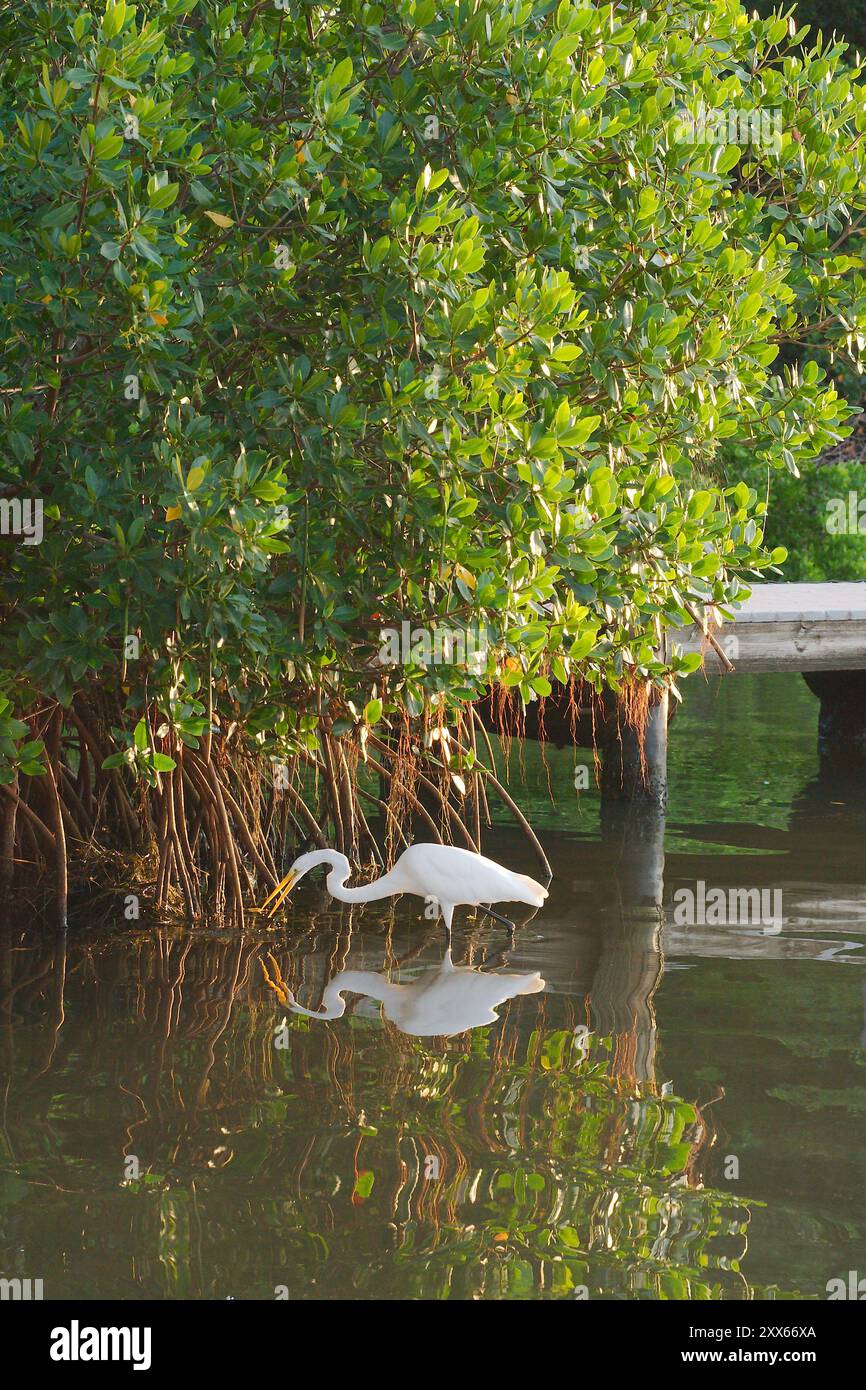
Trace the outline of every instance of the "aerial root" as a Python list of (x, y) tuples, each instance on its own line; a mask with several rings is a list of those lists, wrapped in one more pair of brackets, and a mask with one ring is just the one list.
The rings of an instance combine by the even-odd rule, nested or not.
[[(491, 824), (491, 798), (498, 798), (514, 818), (549, 876), (549, 867), (534, 832), (497, 776), (492, 744), (476, 710), (467, 705), (447, 727), (443, 718), (397, 723), (380, 733), (369, 732), (364, 746), (323, 726), (315, 746), (299, 748), (284, 765), (250, 751), (235, 727), (195, 746), (183, 742), (153, 704), (144, 713), (150, 750), (171, 757), (175, 767), (135, 777), (124, 761), (105, 768), (106, 759), (122, 751), (112, 732), (124, 723), (122, 713), (101, 698), (88, 704), (79, 695), (71, 709), (45, 705), (28, 717), (30, 738), (44, 740), (46, 775), (16, 778), (0, 788), (0, 882), (35, 907), (45, 902), (45, 884), (52, 879), (57, 921), (66, 921), (67, 896), (134, 894), (161, 916), (243, 927), (250, 904), (266, 888), (265, 917), (279, 910), (288, 892), (281, 869), (304, 848), (335, 846), (360, 865), (386, 869), (420, 830), (422, 838), (481, 851), (484, 829)], [(370, 807), (381, 815), (381, 828), (370, 821)]]

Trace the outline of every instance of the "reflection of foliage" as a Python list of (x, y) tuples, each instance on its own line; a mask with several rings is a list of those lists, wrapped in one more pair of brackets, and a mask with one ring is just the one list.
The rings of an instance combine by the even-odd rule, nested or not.
[[(663, 983), (657, 1002), (670, 1036), (682, 1039), (675, 1058), (666, 1047), (666, 1062), (688, 1092), (699, 1085), (697, 1075), (711, 1065), (722, 1071), (726, 1092), (723, 1120), (719, 1119), (719, 1143), (705, 1169), (708, 1183), (725, 1184), (722, 1157), (733, 1150), (739, 1159), (741, 1182), (755, 1199), (750, 1235), (749, 1276), (759, 1281), (783, 1264), (786, 1284), (824, 1298), (826, 1279), (855, 1266), (862, 1257), (864, 1230), (862, 1198), (866, 1144), (866, 1111), (840, 1108), (838, 1102), (861, 1096), (866, 1053), (861, 1040), (864, 1006), (862, 969), (813, 960), (708, 960), (678, 977), (676, 990)], [(737, 1047), (730, 1047), (732, 1007), (737, 1011)]]
[(820, 1111), (827, 1107), (845, 1110), (852, 1114), (866, 1115), (866, 1094), (861, 1090), (844, 1090), (811, 1086), (778, 1086), (769, 1091), (770, 1096), (789, 1103), (793, 1102), (808, 1111)]
[[(275, 1015), (261, 979), (255, 944), (247, 938), (161, 935), (158, 940), (116, 940), (85, 949), (72, 944), (66, 965), (65, 1019), (56, 1038), (50, 1018), (43, 1033), (25, 1025), (48, 1014), (57, 961), (11, 959), (25, 986), (14, 996), (22, 1017), (10, 1063), (9, 1124), (16, 1158), (4, 1166), (31, 1187), (0, 1215), (0, 1260), (22, 1245), (48, 1270), (50, 1291), (129, 1296), (268, 1296), (283, 1283), (293, 1297), (571, 1297), (584, 1285), (592, 1296), (703, 1298), (750, 1293), (739, 1267), (750, 1217), (749, 1205), (701, 1185), (700, 1166), (710, 1136), (698, 1107), (614, 1072), (622, 1038), (596, 1038), (586, 1050), (565, 996), (539, 996), (505, 1005), (502, 1022), (447, 1041), (412, 1039), (356, 1008), (335, 1026), (291, 1019), (286, 1050), (272, 1047)], [(141, 1160), (141, 1179), (125, 1181), (122, 1165), (131, 1153)], [(310, 971), (321, 978), (321, 952)]]
[[(667, 843), (671, 847), (671, 821), (675, 829), (684, 822), (740, 822), (746, 813), (763, 826), (788, 827), (792, 802), (815, 769), (814, 732), (818, 706), (799, 674), (767, 673), (732, 682), (693, 682), (687, 699), (678, 711), (670, 749), (670, 814)], [(756, 847), (740, 839), (730, 851), (742, 855)], [(713, 843), (713, 854), (724, 852), (722, 843)]]
[[(608, 1040), (600, 1040), (584, 1060), (569, 1029), (532, 1033), (524, 1044), (512, 1036), (507, 1057), (500, 1047), (491, 1076), (488, 1062), (462, 1039), (431, 1058), (414, 1042), (410, 1049), (418, 1063), (414, 1092), (399, 1084), (403, 1067), (380, 1074), (388, 1098), (375, 1118), (375, 1133), (359, 1145), (338, 1104), (310, 1147), (304, 1163), (304, 1211), (333, 1229), (330, 1257), (339, 1265), (361, 1233), (356, 1223), (341, 1225), (329, 1195), (337, 1191), (352, 1154), (382, 1189), (378, 1207), (365, 1209), (364, 1239), (374, 1241), (381, 1222), (388, 1222), (396, 1248), (393, 1270), (382, 1269), (409, 1297), (571, 1295), (583, 1285), (591, 1296), (712, 1297), (744, 1290), (737, 1266), (745, 1244), (748, 1209), (730, 1196), (689, 1186), (689, 1166), (706, 1133), (694, 1106), (673, 1097), (627, 1090), (611, 1081)], [(347, 1070), (375, 1074), (383, 1036), (367, 1028), (354, 1030)], [(440, 1179), (424, 1179), (425, 1156), (440, 1157)], [(473, 1034), (490, 1045), (492, 1028)]]

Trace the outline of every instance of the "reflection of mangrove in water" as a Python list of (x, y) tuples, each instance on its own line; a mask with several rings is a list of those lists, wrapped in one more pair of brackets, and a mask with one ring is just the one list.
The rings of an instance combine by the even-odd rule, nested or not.
[[(707, 1117), (656, 1083), (651, 995), (659, 974), (657, 943), (644, 922), (635, 936), (625, 914), (599, 955), (588, 1000), (556, 992), (506, 1001), (498, 1021), (449, 1038), (421, 1039), (371, 1016), (353, 995), (341, 1020), (328, 1024), (290, 1015), (282, 1048), (273, 1045), (280, 1012), (263, 979), (259, 959), (270, 949), (291, 989), (312, 1002), (316, 986), (375, 950), (388, 975), (411, 980), (426, 947), (441, 952), (438, 934), (397, 956), (392, 913), (384, 935), (333, 931), (333, 917), (289, 947), (273, 936), (166, 933), (85, 943), (17, 942), (0, 933), (0, 1060), (5, 1071), (0, 1254), (4, 1274), (15, 1265), (46, 1272), (46, 1296), (259, 1296), (284, 1287), (292, 1297), (580, 1296), (710, 1297), (754, 1295), (741, 1274), (749, 1207), (703, 1185), (702, 1166), (713, 1140)], [(486, 926), (470, 936), (465, 964), (475, 964), (492, 931)]]

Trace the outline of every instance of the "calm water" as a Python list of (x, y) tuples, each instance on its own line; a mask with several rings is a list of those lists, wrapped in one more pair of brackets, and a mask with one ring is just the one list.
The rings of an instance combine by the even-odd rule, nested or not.
[[(824, 1297), (827, 1279), (866, 1269), (866, 1062), (864, 1012), (866, 941), (866, 813), (845, 788), (819, 781), (815, 745), (816, 704), (797, 677), (759, 677), (708, 686), (693, 679), (673, 728), (668, 827), (601, 826), (596, 791), (574, 791), (574, 752), (549, 750), (545, 771), (534, 747), (511, 761), (512, 788), (540, 831), (556, 875), (547, 907), (518, 928), (514, 947), (501, 923), (458, 913), (453, 962), (524, 980), (448, 974), (442, 937), (417, 900), (338, 909), (309, 878), (275, 931), (71, 931), (64, 951), (45, 935), (0, 930), (0, 1274), (44, 1279), (45, 1297), (368, 1298), (426, 1298), (732, 1298)], [(264, 983), (260, 957), (269, 950), (302, 1004), (316, 1008), (325, 982), (342, 970), (364, 970), (411, 988), (385, 1002), (351, 993), (344, 1017), (326, 1023), (295, 1016), (274, 1040), (283, 1011)], [(781, 890), (782, 922), (674, 920), (701, 880), (708, 888)], [(514, 867), (536, 872), (525, 845), (504, 826), (485, 848)], [(425, 1002), (417, 986), (435, 981), (438, 1020), (451, 1036), (425, 1036)], [(515, 994), (536, 972), (547, 982), (543, 992)], [(490, 1023), (491, 999), (506, 999)]]

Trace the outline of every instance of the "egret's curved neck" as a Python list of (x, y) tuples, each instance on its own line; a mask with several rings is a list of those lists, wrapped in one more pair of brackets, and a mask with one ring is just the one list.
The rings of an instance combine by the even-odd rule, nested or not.
[(291, 1004), (292, 1011), (306, 1016), (324, 1019), (338, 1019), (344, 1014), (346, 1003), (342, 996), (344, 992), (361, 994), (385, 1003), (393, 999), (402, 988), (388, 981), (380, 974), (368, 971), (347, 970), (338, 973), (334, 978), (330, 980), (323, 993), (322, 1007), (319, 1011), (307, 1009), (295, 1002)]
[(336, 851), (322, 851), (333, 865), (326, 881), (329, 893), (336, 899), (348, 903), (366, 902), (386, 898), (399, 891), (394, 882), (393, 871), (368, 884), (349, 888), (345, 882), (351, 872), (351, 865), (345, 856)]

